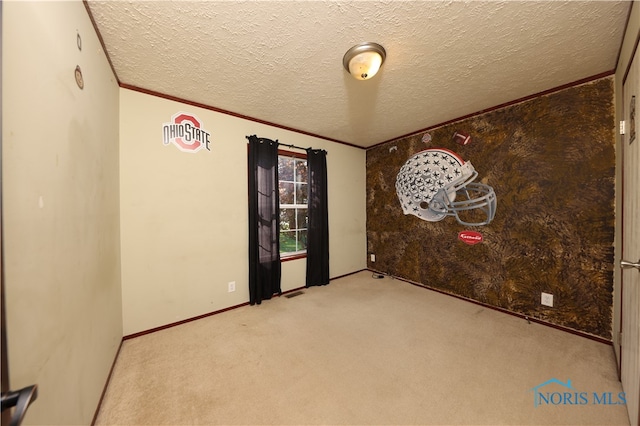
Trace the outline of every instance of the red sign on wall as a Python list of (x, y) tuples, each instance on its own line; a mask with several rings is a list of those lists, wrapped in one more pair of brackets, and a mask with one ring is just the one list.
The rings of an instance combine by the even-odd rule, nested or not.
[(180, 112), (172, 116), (172, 121), (168, 123), (164, 123), (162, 128), (163, 132), (163, 144), (168, 145), (171, 143), (175, 144), (181, 151), (194, 153), (198, 151), (203, 147), (210, 151), (210, 133), (202, 128), (200, 120), (194, 115), (188, 113)]
[(481, 233), (476, 231), (470, 231), (466, 230), (468, 231), (462, 231), (458, 233), (458, 239), (465, 243), (470, 245), (474, 245), (482, 242), (483, 241), (483, 237)]

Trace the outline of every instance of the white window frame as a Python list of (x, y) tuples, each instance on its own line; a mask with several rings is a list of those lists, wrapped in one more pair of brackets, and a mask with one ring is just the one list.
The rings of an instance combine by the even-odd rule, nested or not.
[[(307, 166), (307, 182), (297, 181), (296, 178), (295, 168), (294, 167), (293, 181), (289, 180), (283, 180), (279, 178), (279, 188), (281, 182), (292, 183), (294, 187), (293, 195), (294, 195), (294, 204), (288, 203), (289, 204), (280, 203), (280, 209), (296, 209), (295, 213), (296, 227), (285, 231), (307, 231), (309, 228), (298, 228), (297, 218), (298, 220), (298, 210), (308, 209), (308, 203), (298, 204), (296, 199), (297, 195), (295, 188), (297, 184), (307, 184), (307, 199), (308, 197), (308, 163)], [(281, 246), (280, 251), (281, 261), (298, 259), (306, 257), (306, 247), (300, 250), (289, 252), (283, 252)], [(306, 163), (307, 157), (306, 153), (300, 153), (282, 150), (278, 150), (279, 161), (281, 157), (286, 158), (293, 158), (296, 160), (304, 160)], [(296, 234), (296, 244), (298, 241), (298, 237)], [(283, 229), (280, 229), (280, 233), (282, 233)], [(307, 227), (308, 225), (308, 219), (307, 221)]]

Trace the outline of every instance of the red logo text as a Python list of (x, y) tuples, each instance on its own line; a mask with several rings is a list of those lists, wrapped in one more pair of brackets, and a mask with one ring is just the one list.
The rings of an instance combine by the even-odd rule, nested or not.
[(462, 231), (458, 233), (458, 239), (463, 242), (470, 245), (474, 245), (482, 242), (483, 241), (483, 237), (481, 233), (476, 231)]

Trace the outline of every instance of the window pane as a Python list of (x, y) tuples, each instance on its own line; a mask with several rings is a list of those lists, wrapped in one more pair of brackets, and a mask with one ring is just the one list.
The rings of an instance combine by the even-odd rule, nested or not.
[(295, 166), (296, 172), (296, 181), (299, 182), (308, 182), (307, 175), (307, 161), (298, 159)]
[(296, 244), (296, 231), (282, 231), (281, 229), (280, 236), (280, 253), (287, 252), (292, 252), (297, 251)]
[(280, 204), (294, 204), (294, 183), (282, 182), (280, 180), (279, 184)]
[(307, 246), (307, 230), (297, 231), (298, 246), (297, 250), (306, 250)]
[(291, 208), (281, 208), (280, 211), (280, 229), (284, 231), (285, 230), (292, 230), (296, 229), (295, 214), (296, 210)]
[(306, 251), (307, 245), (308, 212), (307, 208), (308, 200), (308, 182), (307, 160), (283, 154), (283, 156), (279, 156), (278, 173), (279, 171), (280, 219), (280, 252), (284, 254), (302, 252)]
[(307, 229), (308, 227), (308, 222), (307, 209), (297, 209), (297, 228), (300, 229)]
[(308, 202), (308, 185), (305, 183), (296, 183), (296, 204), (307, 204)]
[(278, 170), (279, 176), (279, 180), (293, 181), (294, 171), (294, 159), (287, 157), (279, 156)]

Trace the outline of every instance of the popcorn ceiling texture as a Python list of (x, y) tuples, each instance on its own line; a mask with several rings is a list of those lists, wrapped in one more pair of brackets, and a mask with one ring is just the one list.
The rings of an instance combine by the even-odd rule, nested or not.
[[(205, 1), (87, 1), (117, 75), (119, 82), (364, 147), (379, 143), (482, 110), (615, 69), (630, 2), (618, 1), (525, 1)], [(380, 73), (366, 82), (354, 80), (342, 67), (342, 57), (350, 47), (369, 40), (384, 45), (388, 57)]]
[[(422, 134), (404, 138), (367, 150), (367, 230), (368, 252), (376, 254), (376, 262), (367, 264), (370, 268), (453, 294), (607, 339), (611, 339), (611, 319), (613, 280), (614, 200), (615, 160), (613, 78), (605, 78), (438, 128), (430, 132), (433, 140), (427, 144), (422, 142)], [(422, 150), (436, 147), (450, 149), (472, 163), (479, 174), (478, 180), (493, 187), (498, 199), (496, 217), (489, 225), (471, 228), (483, 234), (484, 242), (469, 246), (458, 240), (458, 232), (471, 229), (457, 223), (452, 216), (438, 222), (427, 222), (403, 213), (394, 186), (398, 171), (408, 158)], [(470, 134), (473, 140), (466, 147), (458, 144), (451, 138), (456, 130)], [(541, 291), (554, 294), (554, 307), (548, 308), (540, 304)]]

